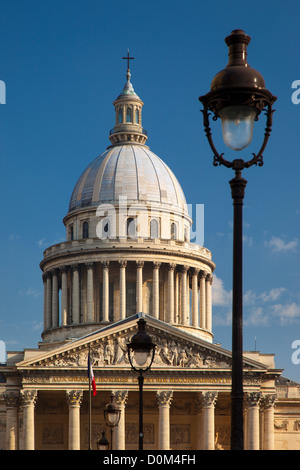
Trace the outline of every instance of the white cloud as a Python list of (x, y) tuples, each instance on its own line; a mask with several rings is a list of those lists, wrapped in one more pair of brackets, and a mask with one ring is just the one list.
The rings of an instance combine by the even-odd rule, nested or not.
[(272, 306), (273, 314), (274, 312), (275, 316), (279, 318), (281, 324), (293, 323), (298, 320), (300, 320), (300, 305), (299, 305), (294, 302), (293, 303), (282, 305), (284, 304), (277, 304)]
[(266, 242), (266, 246), (270, 247), (271, 248), (273, 252), (280, 252), (295, 251), (298, 245), (298, 240), (296, 237), (293, 241), (286, 242), (281, 238), (273, 236), (270, 241)]
[(251, 309), (244, 323), (249, 326), (265, 326), (267, 325), (269, 320), (268, 316), (263, 308), (259, 306), (260, 307), (255, 307)]
[(223, 281), (221, 279), (214, 275), (214, 277), (212, 287), (212, 304), (215, 306), (227, 306), (231, 303), (232, 295), (232, 291), (227, 291), (225, 290)]
[(36, 298), (40, 297), (42, 294), (43, 293), (39, 290), (33, 287), (30, 287), (25, 290), (21, 290), (19, 293), (19, 295), (31, 297)]
[(277, 300), (282, 293), (286, 292), (286, 288), (280, 287), (281, 288), (276, 288), (272, 289), (268, 292), (265, 292), (260, 295), (261, 298), (264, 302), (273, 301)]

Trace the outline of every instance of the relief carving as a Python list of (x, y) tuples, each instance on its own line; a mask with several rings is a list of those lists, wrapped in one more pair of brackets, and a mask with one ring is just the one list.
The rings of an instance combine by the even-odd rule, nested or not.
[[(226, 358), (221, 354), (196, 346), (184, 343), (176, 338), (167, 338), (156, 335), (152, 335), (153, 340), (156, 345), (155, 355), (153, 365), (160, 366), (170, 366), (184, 368), (224, 368), (228, 369), (230, 366), (230, 358)], [(129, 365), (127, 353), (127, 344), (130, 340), (131, 334), (128, 333), (104, 338), (96, 346), (92, 346), (92, 353), (93, 367), (120, 366)], [(45, 365), (52, 367), (86, 367), (88, 355), (88, 348), (79, 351), (75, 351), (56, 357), (52, 357), (43, 361)]]

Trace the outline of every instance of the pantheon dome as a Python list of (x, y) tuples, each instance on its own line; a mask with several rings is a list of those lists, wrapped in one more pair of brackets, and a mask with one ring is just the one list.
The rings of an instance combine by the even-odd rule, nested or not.
[(43, 343), (45, 347), (77, 338), (96, 330), (107, 324), (117, 322), (136, 313), (144, 313), (188, 331), (212, 343), (211, 306), (212, 273), (215, 267), (209, 250), (189, 241), (192, 222), (187, 209), (187, 203), (182, 189), (172, 170), (146, 144), (148, 136), (142, 124), (142, 109), (144, 104), (134, 90), (128, 67), (123, 90), (113, 103), (115, 111), (115, 123), (109, 133), (110, 145), (85, 168), (75, 185), (70, 199), (68, 211), (63, 221), (66, 228), (66, 241), (46, 249), (41, 265), (45, 290)]

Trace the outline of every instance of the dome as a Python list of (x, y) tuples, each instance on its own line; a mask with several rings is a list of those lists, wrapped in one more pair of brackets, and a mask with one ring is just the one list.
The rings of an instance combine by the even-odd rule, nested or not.
[(126, 197), (128, 202), (156, 203), (182, 211), (187, 212), (185, 197), (181, 187), (173, 173), (166, 164), (145, 145), (127, 144), (109, 147), (106, 151), (91, 162), (80, 177), (74, 188), (69, 205), (69, 212), (94, 206), (96, 207), (101, 203), (119, 203), (119, 197)]

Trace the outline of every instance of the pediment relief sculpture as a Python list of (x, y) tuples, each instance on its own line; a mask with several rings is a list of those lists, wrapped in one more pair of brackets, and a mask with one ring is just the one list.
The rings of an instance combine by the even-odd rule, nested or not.
[[(214, 351), (210, 351), (197, 345), (187, 344), (175, 337), (167, 339), (158, 335), (152, 335), (153, 340), (157, 346), (154, 359), (153, 366), (162, 367), (199, 368), (229, 368), (231, 363), (230, 358)], [(130, 340), (131, 334), (126, 333), (103, 338), (96, 344), (92, 344), (91, 353), (94, 368), (125, 366), (129, 365), (127, 354), (127, 344)], [(86, 346), (84, 349), (71, 351), (52, 356), (39, 362), (35, 365), (51, 367), (86, 367), (88, 358), (88, 349)]]

